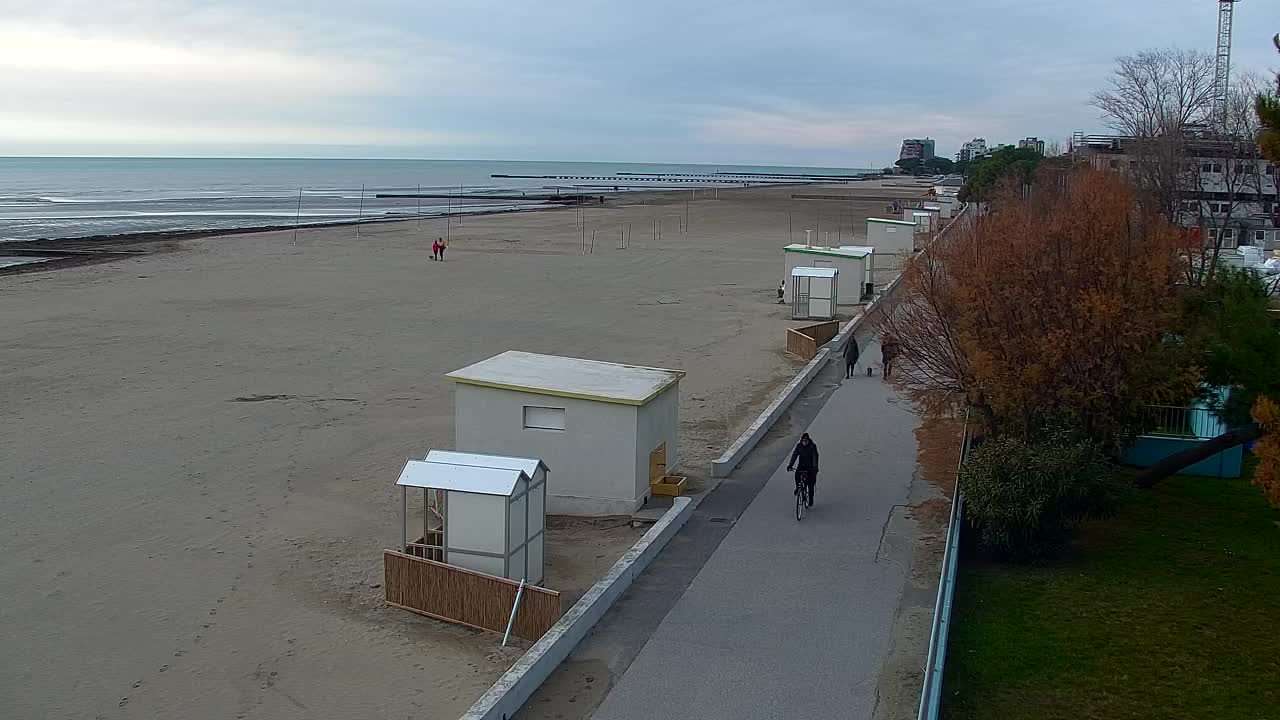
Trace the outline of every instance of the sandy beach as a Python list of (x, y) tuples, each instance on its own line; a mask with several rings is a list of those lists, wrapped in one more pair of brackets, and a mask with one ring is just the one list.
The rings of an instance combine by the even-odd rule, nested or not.
[[(884, 201), (792, 201), (793, 187), (731, 190), (685, 203), (687, 193), (634, 194), (587, 208), (584, 234), (574, 208), (465, 218), (447, 230), (442, 218), (340, 228), (229, 235), (167, 243), (167, 251), (104, 263), (0, 277), (0, 433), (5, 447), (0, 502), (0, 620), (8, 650), (0, 661), (0, 715), (11, 717), (193, 718), (456, 718), (523, 649), (498, 647), (498, 638), (382, 607), (380, 550), (396, 542), (398, 503), (392, 485), (406, 457), (453, 442), (453, 391), (443, 374), (509, 348), (682, 369), (680, 464), (698, 486), (709, 484), (709, 463), (800, 364), (782, 351), (790, 314), (776, 299), (789, 223), (794, 240), (816, 227), (819, 241), (865, 234), (864, 217), (883, 215)], [(618, 521), (556, 520), (550, 586), (565, 593), (565, 609), (638, 534)], [(915, 196), (919, 190), (862, 184), (825, 187), (825, 192)], [(431, 241), (451, 234), (445, 263), (431, 262)], [(620, 232), (630, 224), (630, 246), (619, 250)], [(594, 253), (581, 252), (594, 231)]]

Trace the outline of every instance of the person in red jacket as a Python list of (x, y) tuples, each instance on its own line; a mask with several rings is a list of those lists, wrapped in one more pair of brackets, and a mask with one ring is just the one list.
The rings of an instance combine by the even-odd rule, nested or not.
[(441, 251), (441, 240), (439, 239), (433, 243), (432, 248), (432, 257), (433, 261), (440, 259)]

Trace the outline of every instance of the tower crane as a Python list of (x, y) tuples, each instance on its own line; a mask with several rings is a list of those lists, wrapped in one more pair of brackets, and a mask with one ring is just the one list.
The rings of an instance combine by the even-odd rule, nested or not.
[(1225, 131), (1228, 119), (1230, 63), (1233, 13), (1234, 4), (1239, 0), (1218, 0), (1218, 25), (1215, 73), (1213, 92), (1213, 120)]

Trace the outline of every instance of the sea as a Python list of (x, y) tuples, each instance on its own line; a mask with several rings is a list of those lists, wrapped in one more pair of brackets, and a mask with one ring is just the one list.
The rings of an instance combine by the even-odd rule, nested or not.
[[(549, 195), (787, 182), (844, 177), (875, 171), (865, 169), (769, 166), (448, 160), (11, 157), (0, 159), (0, 243), (141, 233), (222, 230), (300, 225), (545, 207)], [(378, 197), (394, 195), (455, 195), (451, 198)]]

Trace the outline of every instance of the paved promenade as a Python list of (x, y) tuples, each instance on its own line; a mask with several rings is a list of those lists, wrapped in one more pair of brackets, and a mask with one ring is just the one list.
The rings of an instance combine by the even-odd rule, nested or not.
[[(734, 720), (776, 718), (871, 718), (875, 707), (877, 680), (889, 650), (891, 634), (914, 543), (909, 524), (900, 522), (915, 468), (914, 415), (880, 378), (862, 375), (838, 387), (807, 429), (819, 446), (821, 467), (814, 510), (800, 523), (794, 518), (793, 479), (781, 463), (594, 713), (595, 720), (653, 720), (677, 717)], [(879, 359), (879, 348), (873, 345), (863, 355)]]

